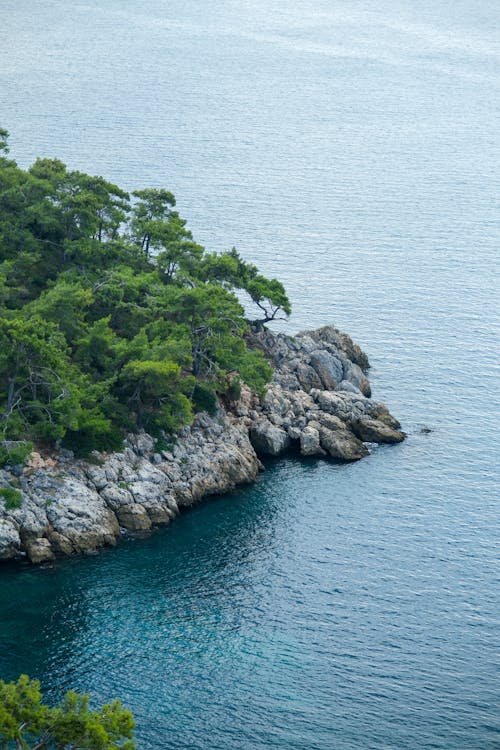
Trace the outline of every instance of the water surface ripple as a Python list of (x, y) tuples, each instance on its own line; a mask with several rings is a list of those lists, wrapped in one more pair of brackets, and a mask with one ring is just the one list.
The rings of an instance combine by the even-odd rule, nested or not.
[(66, 561), (47, 569), (7, 566), (0, 571), (0, 675), (9, 679), (24, 671), (39, 678), (54, 698), (70, 687), (89, 691), (97, 701), (118, 695), (135, 711), (140, 747), (216, 750), (492, 749), (500, 747), (498, 665), (500, 596), (498, 554), (498, 362), (500, 317), (498, 304), (500, 24), (497, 3), (487, 1), (307, 0), (303, 2), (216, 0), (209, 7), (197, 1), (79, 0), (4, 0), (0, 33), (0, 124), (12, 132), (12, 153), (25, 166), (38, 154), (58, 156), (74, 167), (101, 174), (128, 188), (159, 184), (173, 190), (197, 238), (212, 250), (237, 246), (244, 256), (285, 281), (296, 309), (289, 330), (333, 322), (350, 332), (369, 352), (375, 396), (387, 401), (410, 435), (402, 446), (377, 448), (364, 462), (350, 466), (287, 460), (270, 465), (257, 486), (200, 507), (148, 540), (129, 540), (96, 558)]

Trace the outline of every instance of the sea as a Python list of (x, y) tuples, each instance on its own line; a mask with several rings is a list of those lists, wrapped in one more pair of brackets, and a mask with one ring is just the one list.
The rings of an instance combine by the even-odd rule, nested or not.
[(369, 354), (374, 397), (387, 403), (409, 436), (402, 445), (376, 447), (356, 465), (290, 458), (270, 462), (256, 485), (205, 503), (146, 539), (127, 538), (114, 550), (41, 568), (9, 563), (0, 568), (0, 677), (9, 681), (24, 672), (40, 680), (48, 699), (55, 702), (70, 688), (88, 692), (95, 706), (117, 696), (135, 713), (140, 750), (491, 750), (500, 748), (500, 643), (499, 488), (500, 6), (496, 0), (149, 0), (2, 0), (0, 30), (0, 126), (11, 131), (11, 155), (25, 168), (38, 156), (58, 157), (74, 169), (101, 175), (125, 188), (166, 187), (175, 193), (179, 210), (197, 240), (213, 252), (236, 247), (244, 257), (286, 284), (294, 314), (279, 327), (288, 333), (332, 323), (349, 333)]

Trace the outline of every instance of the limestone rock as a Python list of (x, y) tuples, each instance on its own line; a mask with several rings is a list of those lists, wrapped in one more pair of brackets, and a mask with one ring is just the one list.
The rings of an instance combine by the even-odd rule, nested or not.
[(28, 558), (32, 563), (37, 564), (52, 561), (56, 559), (49, 540), (45, 538), (34, 538), (26, 541), (24, 545)]
[(57, 553), (63, 554), (67, 556), (71, 555), (76, 553), (77, 551), (74, 546), (68, 538), (56, 531), (51, 531), (49, 534), (49, 540), (51, 544), (52, 549)]
[(135, 531), (146, 531), (150, 529), (152, 525), (152, 522), (143, 506), (139, 504), (122, 505), (117, 511), (117, 517), (121, 526), (128, 530)]
[(140, 433), (129, 435), (127, 441), (128, 443), (136, 454), (142, 456), (154, 450), (155, 442), (153, 437), (144, 432), (140, 432)]
[(291, 441), (297, 441), (301, 439), (301, 431), (300, 427), (296, 426), (291, 426), (287, 428), (288, 435)]
[(330, 390), (334, 390), (339, 382), (343, 380), (343, 366), (340, 358), (327, 351), (321, 350), (314, 350), (310, 356), (310, 363), (312, 367), (318, 375), (325, 389)]
[(21, 542), (18, 530), (11, 519), (0, 519), (0, 560), (5, 560), (13, 558), (19, 551)]
[(347, 430), (347, 425), (341, 419), (331, 414), (324, 412), (319, 411), (317, 415), (317, 420), (319, 424), (326, 428), (330, 430)]
[(267, 420), (261, 420), (254, 425), (250, 431), (250, 440), (257, 454), (263, 455), (278, 456), (285, 452), (290, 444), (290, 439), (287, 433), (282, 429), (273, 425)]
[(75, 551), (83, 552), (96, 549), (103, 545), (110, 544), (119, 534), (119, 528), (115, 514), (106, 506), (105, 502), (96, 491), (86, 486), (83, 482), (73, 477), (66, 475), (59, 484), (57, 492), (57, 500), (49, 505), (46, 510), (52, 529), (66, 537), (71, 543)]
[(392, 444), (402, 442), (406, 436), (404, 432), (393, 429), (379, 420), (363, 417), (352, 423), (352, 430), (361, 440), (369, 442), (386, 443)]
[(364, 444), (359, 440), (348, 430), (330, 430), (322, 426), (320, 429), (320, 439), (322, 448), (326, 450), (331, 457), (345, 461), (356, 461), (368, 455), (368, 450)]
[(319, 430), (309, 424), (302, 432), (300, 438), (300, 451), (303, 456), (322, 456), (326, 455), (325, 451), (321, 448)]
[(325, 326), (315, 331), (297, 334), (301, 338), (306, 336), (318, 342), (332, 345), (345, 354), (349, 360), (360, 366), (364, 372), (369, 366), (368, 358), (358, 345), (353, 342), (350, 336), (340, 331), (333, 326)]
[(170, 509), (166, 503), (160, 504), (151, 504), (147, 509), (147, 513), (152, 525), (165, 525), (175, 518), (176, 514)]
[(363, 395), (358, 387), (356, 387), (353, 383), (346, 380), (342, 380), (339, 384), (337, 388), (338, 391), (342, 391), (347, 392), (358, 395)]
[(365, 396), (369, 398), (371, 395), (371, 387), (367, 378), (360, 367), (355, 363), (348, 361), (344, 373), (344, 379), (350, 383), (356, 388)]
[(100, 494), (107, 504), (115, 513), (121, 506), (133, 503), (133, 498), (128, 488), (131, 484), (122, 482), (118, 485), (114, 484), (110, 484), (103, 489)]
[(322, 388), (322, 382), (317, 372), (311, 365), (301, 362), (297, 368), (296, 375), (300, 385), (307, 393), (313, 388)]

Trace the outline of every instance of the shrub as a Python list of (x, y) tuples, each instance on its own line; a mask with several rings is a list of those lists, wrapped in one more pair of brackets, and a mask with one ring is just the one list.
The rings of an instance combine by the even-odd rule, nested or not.
[(163, 436), (161, 436), (156, 439), (155, 445), (155, 449), (157, 452), (166, 451), (171, 451), (173, 447), (172, 443), (168, 442), (166, 438)]
[(96, 410), (90, 410), (85, 412), (78, 430), (68, 430), (64, 438), (63, 443), (64, 447), (69, 448), (74, 451), (75, 455), (81, 457), (86, 457), (94, 450), (101, 452), (112, 451), (119, 451), (123, 446), (123, 436), (120, 430), (116, 427), (105, 417)]
[(210, 387), (197, 383), (194, 388), (192, 398), (196, 413), (204, 411), (208, 413), (209, 415), (214, 416), (217, 410), (217, 399), (215, 393)]
[(0, 488), (0, 495), (4, 500), (6, 510), (14, 510), (20, 508), (22, 504), (22, 495), (20, 491), (13, 488)]
[(4, 441), (0, 446), (0, 466), (23, 464), (32, 451), (33, 449), (33, 444), (28, 441)]
[(225, 393), (225, 396), (231, 401), (236, 401), (240, 398), (241, 394), (241, 382), (238, 377), (234, 377), (229, 384)]

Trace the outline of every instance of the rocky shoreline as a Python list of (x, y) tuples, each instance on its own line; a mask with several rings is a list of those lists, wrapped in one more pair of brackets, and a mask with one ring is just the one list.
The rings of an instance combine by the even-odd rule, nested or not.
[(274, 368), (274, 376), (262, 400), (243, 386), (239, 401), (219, 406), (216, 416), (199, 414), (191, 426), (183, 428), (168, 450), (159, 450), (157, 440), (144, 433), (129, 435), (122, 453), (94, 454), (92, 462), (75, 459), (69, 451), (62, 450), (46, 456), (34, 452), (25, 464), (0, 470), (0, 488), (18, 489), (22, 498), (21, 507), (8, 510), (0, 497), (0, 560), (28, 558), (33, 564), (51, 561), (57, 556), (90, 553), (115, 543), (126, 532), (147, 532), (155, 526), (168, 524), (184, 509), (209, 496), (229, 492), (239, 485), (253, 482), (262, 468), (260, 457), (282, 455), (293, 448), (305, 456), (327, 457), (344, 461), (359, 460), (369, 453), (366, 443), (399, 443), (406, 437), (397, 421), (383, 404), (372, 401), (366, 371), (369, 365), (367, 357), (349, 337), (331, 326), (290, 337), (263, 329), (251, 335), (251, 344), (262, 349)]

